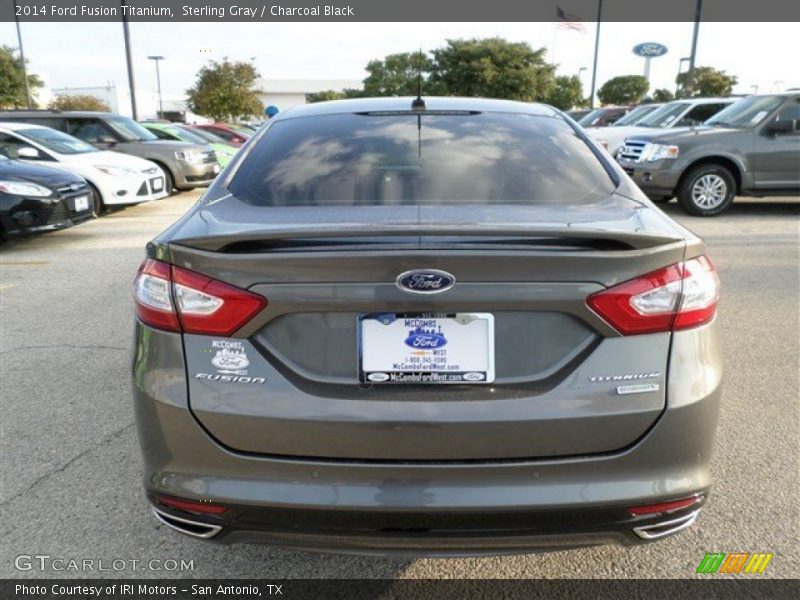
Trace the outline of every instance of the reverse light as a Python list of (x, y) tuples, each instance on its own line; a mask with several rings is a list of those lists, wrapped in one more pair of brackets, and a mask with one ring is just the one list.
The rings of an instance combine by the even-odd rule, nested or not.
[(156, 328), (185, 333), (226, 336), (231, 335), (267, 305), (267, 300), (261, 296), (240, 288), (213, 279), (198, 273), (148, 258), (141, 267), (134, 283), (134, 293), (137, 315), (142, 322)]
[(714, 318), (719, 297), (719, 280), (711, 263), (707, 257), (701, 256), (685, 262), (663, 268), (617, 285), (587, 297), (587, 305), (623, 335), (632, 335), (685, 329), (698, 326), (710, 321)]

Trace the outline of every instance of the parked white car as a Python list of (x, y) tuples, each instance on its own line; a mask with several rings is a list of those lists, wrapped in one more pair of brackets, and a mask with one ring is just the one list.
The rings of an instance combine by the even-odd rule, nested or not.
[(110, 151), (102, 151), (83, 141), (52, 128), (20, 122), (0, 122), (0, 154), (32, 164), (54, 167), (82, 176), (90, 184), (94, 213), (100, 215), (107, 206), (128, 205), (159, 199), (168, 195), (163, 171), (155, 163), (133, 156)]
[(586, 129), (587, 133), (607, 148), (610, 155), (615, 156), (629, 136), (635, 135), (657, 133), (662, 130), (680, 127), (688, 127), (701, 124), (740, 98), (688, 98), (667, 103), (652, 112), (631, 126), (614, 126)]

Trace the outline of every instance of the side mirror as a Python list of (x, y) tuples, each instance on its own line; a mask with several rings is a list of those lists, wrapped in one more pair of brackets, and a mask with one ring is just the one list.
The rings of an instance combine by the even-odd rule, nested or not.
[(17, 154), (19, 158), (30, 159), (37, 159), (41, 157), (40, 153), (36, 148), (29, 146), (23, 146), (18, 149)]
[(767, 125), (765, 129), (766, 133), (772, 135), (787, 134), (795, 132), (795, 124), (793, 120), (774, 120)]

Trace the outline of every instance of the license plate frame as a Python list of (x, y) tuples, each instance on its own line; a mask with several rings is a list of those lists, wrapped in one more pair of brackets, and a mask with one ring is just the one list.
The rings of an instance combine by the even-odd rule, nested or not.
[(494, 317), (492, 313), (460, 312), (456, 313), (376, 313), (359, 315), (357, 323), (358, 363), (358, 380), (365, 384), (420, 385), (441, 384), (491, 384), (495, 378)]

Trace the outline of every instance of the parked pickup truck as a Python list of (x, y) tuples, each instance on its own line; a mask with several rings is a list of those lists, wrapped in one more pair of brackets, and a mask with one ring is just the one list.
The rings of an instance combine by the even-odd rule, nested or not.
[(736, 194), (762, 197), (800, 194), (800, 92), (750, 96), (723, 110), (700, 126), (667, 133), (629, 136), (617, 155), (618, 162), (641, 189), (655, 202), (666, 202), (676, 195), (684, 211), (697, 216), (714, 216), (729, 208)]

